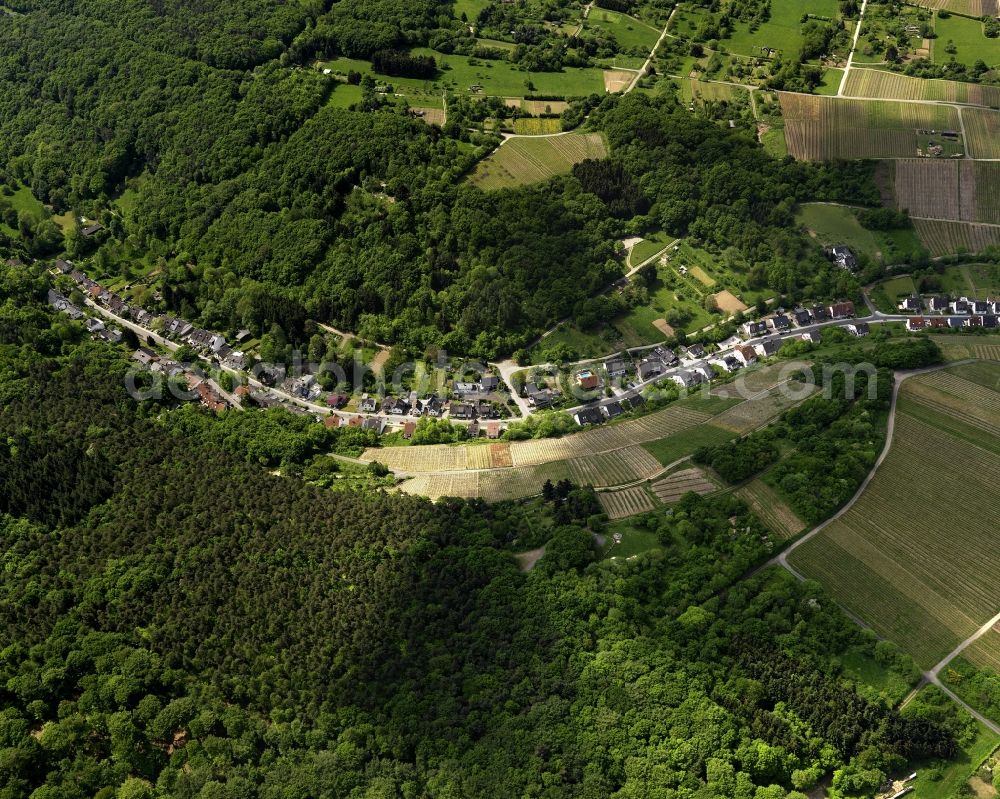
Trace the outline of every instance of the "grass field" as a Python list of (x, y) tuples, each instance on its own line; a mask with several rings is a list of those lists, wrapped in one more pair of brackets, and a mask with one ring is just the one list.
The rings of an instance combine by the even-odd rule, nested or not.
[(753, 57), (761, 56), (761, 47), (775, 48), (783, 55), (790, 57), (796, 55), (802, 44), (802, 15), (807, 13), (831, 19), (837, 17), (838, 5), (835, 0), (772, 0), (770, 17), (754, 31), (750, 30), (749, 23), (734, 21), (733, 34), (728, 38), (720, 41), (720, 48), (732, 53)]
[(628, 266), (636, 266), (662, 251), (675, 238), (661, 231), (657, 231), (652, 233), (646, 234), (643, 240), (634, 245), (629, 254), (628, 261)]
[(607, 147), (603, 136), (598, 133), (570, 133), (561, 136), (527, 139), (523, 138), (511, 139), (479, 163), (470, 180), (484, 190), (507, 188), (539, 182), (555, 175), (568, 172), (574, 164), (589, 158), (599, 159), (607, 156)]
[(858, 100), (827, 98), (800, 94), (780, 93), (779, 97), (784, 116), (785, 136), (790, 154), (799, 159), (816, 160), (871, 158), (898, 158), (918, 155), (931, 141), (946, 145), (946, 154), (962, 151), (963, 143), (949, 144), (939, 136), (919, 131), (958, 131), (960, 127), (957, 110), (952, 107), (878, 100)]
[(954, 221), (1000, 224), (1000, 162), (962, 160), (954, 161), (941, 161), (925, 159), (903, 159), (895, 162), (891, 184), (896, 208), (908, 209), (912, 217), (933, 218)]
[(680, 97), (687, 103), (694, 101), (724, 101), (728, 102), (741, 101), (749, 101), (749, 90), (727, 83), (698, 80), (697, 78), (677, 79), (680, 90)]
[[(1000, 56), (997, 39), (989, 39), (985, 36), (982, 22), (978, 19), (972, 19), (953, 15), (947, 18), (935, 17), (935, 30), (937, 36), (932, 49), (933, 61), (942, 65), (953, 60), (971, 67), (977, 60), (982, 60), (990, 66), (994, 66), (1000, 63)], [(950, 47), (954, 47), (955, 53), (948, 52)]]
[(770, 486), (757, 477), (734, 493), (749, 505), (754, 512), (761, 518), (776, 535), (779, 540), (789, 540), (805, 530), (806, 525)]
[(664, 466), (671, 464), (680, 459), (688, 456), (701, 447), (718, 445), (734, 439), (734, 435), (731, 431), (709, 423), (705, 423), (687, 429), (665, 438), (643, 444), (646, 450), (650, 453)]
[(902, 385), (890, 453), (857, 503), (841, 517), (789, 555), (789, 562), (805, 575), (819, 580), (842, 605), (910, 653), (924, 669), (935, 663), (1000, 608), (1000, 554), (995, 547), (995, 524), (1000, 515), (1000, 488), (994, 478), (1000, 446), (1000, 394), (982, 385), (984, 372), (1000, 374), (1000, 366), (978, 366), (973, 374), (960, 367), (912, 378)]
[(916, 234), (932, 256), (939, 256), (966, 252), (973, 253), (982, 251), (985, 247), (1000, 245), (1000, 226), (983, 225), (983, 224), (918, 219), (913, 222)]
[(915, 232), (908, 230), (884, 231), (869, 231), (862, 226), (851, 209), (847, 207), (820, 203), (801, 205), (796, 215), (796, 221), (807, 228), (810, 235), (823, 245), (846, 244), (856, 251), (865, 254), (874, 261), (882, 261), (890, 264), (899, 262), (903, 256), (921, 248), (921, 243)]
[[(527, 94), (539, 94), (562, 97), (587, 95), (594, 92), (604, 93), (604, 76), (599, 68), (566, 68), (558, 72), (523, 72), (512, 62), (477, 59), (459, 55), (448, 55), (426, 48), (415, 48), (413, 54), (434, 56), (439, 69), (437, 76), (431, 80), (384, 76), (374, 73), (370, 61), (342, 58), (317, 63), (320, 69), (331, 69), (334, 74), (344, 76), (352, 70), (371, 75), (379, 85), (391, 85), (395, 93), (440, 98), (442, 90), (480, 96), (522, 97)], [(480, 93), (470, 90), (473, 85), (482, 86)]]
[(651, 51), (659, 36), (660, 31), (642, 21), (622, 13), (593, 6), (584, 24), (584, 30), (595, 31), (600, 30), (613, 35), (621, 47), (630, 52), (646, 55)]
[(854, 69), (850, 72), (844, 94), (853, 97), (862, 97), (876, 99), (915, 100), (934, 100), (1000, 108), (1000, 87), (954, 81), (916, 78), (880, 69)]

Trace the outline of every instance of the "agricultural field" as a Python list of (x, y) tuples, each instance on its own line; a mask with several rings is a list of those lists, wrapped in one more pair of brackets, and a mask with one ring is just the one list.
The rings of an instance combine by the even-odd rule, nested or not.
[(540, 118), (528, 117), (530, 118), (518, 118), (513, 121), (513, 129), (516, 134), (533, 136), (544, 135), (549, 135), (561, 132), (561, 119), (548, 117)]
[(901, 388), (890, 452), (858, 502), (819, 534), (790, 553), (788, 560), (796, 570), (820, 582), (844, 607), (910, 653), (922, 668), (932, 666), (1000, 609), (1000, 554), (995, 545), (995, 524), (1000, 515), (1000, 487), (994, 479), (1000, 445), (1000, 394), (981, 385), (984, 370), (994, 370), (1000, 378), (1000, 366), (978, 365), (974, 372), (976, 380), (966, 378), (963, 366), (910, 378)]
[(1000, 108), (1000, 87), (955, 81), (917, 78), (880, 69), (865, 69), (851, 68), (844, 93), (849, 97), (895, 100), (932, 100)]
[(816, 390), (816, 386), (803, 383), (795, 383), (782, 385), (756, 398), (745, 401), (737, 405), (713, 418), (713, 424), (741, 436), (767, 423), (789, 408), (809, 397)]
[[(785, 134), (790, 154), (801, 160), (824, 160), (870, 158), (898, 158), (921, 155), (932, 142), (945, 147), (945, 155), (963, 151), (957, 110), (951, 107), (890, 101), (838, 99), (783, 92), (779, 95), (784, 116)], [(940, 135), (941, 131), (955, 132), (957, 139), (951, 142)]]
[(707, 494), (718, 490), (718, 485), (712, 481), (704, 471), (696, 467), (692, 467), (675, 472), (666, 477), (651, 484), (650, 488), (654, 495), (664, 504), (670, 504), (678, 501), (686, 494), (690, 492), (701, 494)]
[(1000, 342), (993, 336), (985, 337), (958, 335), (944, 335), (930, 337), (940, 348), (946, 361), (958, 361), (973, 358), (1000, 362)]
[(979, 159), (993, 159), (1000, 158), (1000, 111), (977, 108), (968, 108), (961, 111), (966, 137), (966, 143), (971, 157)]
[(945, 64), (953, 60), (971, 67), (980, 59), (992, 67), (1000, 62), (1000, 42), (996, 39), (990, 39), (985, 36), (983, 24), (980, 20), (954, 15), (944, 18), (937, 14), (935, 22), (935, 31), (937, 35), (932, 51), (934, 64)]
[(600, 503), (605, 512), (611, 520), (615, 520), (654, 510), (657, 504), (643, 485), (629, 488), (606, 492), (600, 492), (597, 496)]
[(895, 208), (907, 209), (912, 217), (940, 219), (954, 221), (1000, 224), (1000, 162), (962, 160), (954, 161), (937, 161), (925, 159), (902, 159), (891, 165), (891, 180), (887, 181), (891, 187)]
[(807, 203), (800, 206), (795, 220), (807, 229), (810, 236), (823, 246), (846, 244), (856, 252), (865, 254), (873, 261), (891, 264), (902, 262), (914, 253), (922, 249), (921, 241), (913, 230), (871, 231), (864, 228), (850, 207), (821, 203)]
[(932, 256), (936, 257), (949, 254), (981, 252), (985, 247), (1000, 245), (1000, 226), (961, 222), (915, 219), (913, 223), (916, 234)]
[(749, 90), (729, 83), (701, 80), (694, 78), (676, 79), (679, 86), (681, 99), (686, 103), (712, 101), (749, 103)]
[(744, 501), (768, 526), (776, 535), (779, 540), (789, 540), (805, 530), (806, 525), (773, 489), (758, 477), (736, 491), (735, 495)]
[(530, 184), (544, 180), (558, 174), (569, 172), (573, 165), (589, 158), (598, 159), (607, 157), (607, 144), (600, 133), (569, 133), (564, 135), (541, 138), (522, 138), (510, 139), (478, 164), (469, 180), (484, 190), (492, 190)]
[[(621, 486), (652, 479), (663, 471), (663, 466), (690, 455), (700, 446), (723, 442), (734, 437), (731, 418), (725, 428), (709, 422), (716, 416), (723, 419), (733, 410), (741, 410), (740, 417), (765, 422), (793, 404), (784, 397), (775, 403), (776, 392), (763, 393), (746, 400), (719, 394), (725, 387), (709, 392), (701, 392), (648, 415), (556, 438), (485, 444), (368, 448), (360, 459), (379, 462), (409, 478), (400, 485), (401, 491), (431, 496), (480, 496), (491, 501), (536, 495), (545, 481), (567, 479), (599, 488)], [(774, 367), (764, 367), (753, 384), (772, 386), (775, 380)]]
[(573, 459), (567, 462), (574, 482), (580, 485), (605, 486), (623, 485), (653, 477), (662, 470), (660, 462), (640, 445), (635, 445), (630, 447)]
[(978, 639), (960, 654), (978, 668), (988, 669), (1000, 675), (1000, 632), (995, 625), (991, 630)]
[(670, 465), (680, 459), (688, 456), (701, 447), (714, 446), (728, 442), (734, 438), (732, 431), (717, 426), (708, 422), (687, 429), (667, 437), (650, 442), (646, 442), (642, 446), (656, 458), (664, 466)]
[(997, 0), (914, 0), (915, 4), (927, 8), (937, 10), (943, 9), (953, 13), (978, 18), (985, 15), (996, 16), (998, 12), (998, 5)]

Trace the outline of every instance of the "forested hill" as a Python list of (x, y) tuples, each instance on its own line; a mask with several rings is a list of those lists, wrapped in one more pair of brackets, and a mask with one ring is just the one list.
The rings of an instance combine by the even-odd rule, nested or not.
[[(802, 289), (821, 263), (790, 279), (786, 264), (803, 260), (802, 243), (785, 233), (778, 248), (770, 245), (776, 228), (789, 222), (791, 202), (803, 199), (877, 200), (865, 168), (850, 172), (774, 161), (744, 132), (690, 119), (672, 97), (607, 99), (593, 124), (608, 128), (614, 167), (632, 175), (628, 204), (602, 190), (605, 180), (566, 175), (539, 185), (486, 194), (464, 181), (464, 176), (498, 139), (457, 126), (433, 127), (410, 117), (402, 107), (368, 89), (352, 109), (341, 108), (335, 82), (307, 66), (311, 52), (366, 53), (381, 40), (400, 48), (428, 40), (430, 24), (461, 28), (448, 5), (342, 2), (333, 5), (259, 2), (208, 3), (17, 0), (15, 15), (0, 16), (0, 182), (22, 181), (57, 214), (70, 209), (101, 220), (108, 229), (94, 242), (72, 232), (65, 243), (71, 257), (85, 258), (101, 244), (101, 263), (114, 275), (153, 253), (163, 258), (155, 276), (164, 309), (228, 332), (247, 325), (258, 336), (277, 322), (294, 341), (302, 335), (294, 320), (311, 317), (422, 352), (434, 345), (487, 357), (513, 351), (558, 319), (585, 312), (584, 303), (622, 273), (612, 245), (630, 231), (659, 227), (740, 251), (761, 284)], [(620, 135), (633, 115), (643, 116), (644, 153)], [(712, 170), (728, 170), (729, 183), (705, 182)], [(50, 242), (39, 240), (35, 255), (52, 255)], [(685, 140), (686, 148), (661, 144)]]
[[(45, 284), (22, 268), (0, 267), (0, 551), (0, 795), (6, 799), (194, 797), (658, 797), (795, 798), (826, 774), (843, 795), (866, 795), (894, 768), (922, 755), (949, 756), (966, 731), (941, 709), (914, 703), (902, 716), (879, 701), (864, 699), (840, 674), (833, 655), (848, 650), (906, 674), (913, 663), (860, 633), (814, 585), (802, 586), (781, 571), (739, 581), (750, 566), (766, 557), (765, 529), (737, 500), (690, 497), (649, 522), (664, 551), (613, 564), (592, 562), (591, 527), (601, 524), (590, 492), (568, 489), (526, 506), (424, 500), (380, 493), (333, 493), (248, 463), (239, 435), (215, 436), (212, 426), (253, 424), (254, 414), (184, 416), (169, 407), (129, 400), (120, 379), (127, 354), (81, 339), (78, 327), (38, 305)], [(517, 571), (510, 546), (547, 540), (546, 554), (529, 574)]]

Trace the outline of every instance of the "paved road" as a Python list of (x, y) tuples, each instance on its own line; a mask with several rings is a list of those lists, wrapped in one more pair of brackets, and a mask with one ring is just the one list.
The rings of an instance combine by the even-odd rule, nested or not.
[(867, 6), (867, 0), (863, 0), (860, 11), (858, 23), (854, 32), (852, 44), (838, 91), (837, 97), (843, 97), (844, 90), (847, 82), (853, 59), (863, 22)]

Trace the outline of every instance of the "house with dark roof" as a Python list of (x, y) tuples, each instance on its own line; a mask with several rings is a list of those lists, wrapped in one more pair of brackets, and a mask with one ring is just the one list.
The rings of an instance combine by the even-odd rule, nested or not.
[(898, 310), (905, 312), (920, 312), (922, 309), (922, 302), (920, 296), (914, 295), (905, 298), (898, 303)]
[(831, 248), (830, 253), (833, 261), (840, 267), (853, 272), (858, 268), (858, 263), (856, 257), (849, 247), (845, 245), (836, 245)]
[(608, 418), (611, 419), (618, 417), (624, 413), (624, 409), (619, 401), (613, 401), (604, 406), (604, 410)]
[(377, 398), (364, 393), (359, 403), (359, 409), (364, 413), (371, 413), (375, 412), (378, 406), (378, 402)]
[(336, 393), (330, 393), (326, 399), (326, 404), (330, 407), (336, 409), (343, 408), (348, 403), (349, 399), (347, 395)]
[(808, 310), (802, 308), (794, 310), (792, 314), (796, 324), (801, 327), (807, 325), (811, 322), (811, 316)]
[(811, 315), (814, 322), (818, 322), (825, 321), (828, 317), (827, 307), (817, 304), (810, 309)]
[(475, 409), (473, 404), (452, 402), (449, 409), (450, 417), (457, 420), (471, 420), (475, 418)]
[(855, 313), (854, 303), (850, 302), (834, 303), (828, 307), (828, 314), (831, 319), (839, 319), (853, 317)]
[(661, 345), (654, 348), (652, 352), (652, 356), (661, 361), (664, 365), (669, 366), (676, 364), (679, 360), (674, 351)]
[(140, 347), (133, 353), (132, 358), (143, 365), (147, 366), (159, 361), (159, 356), (154, 352), (144, 347)]
[(948, 324), (949, 328), (956, 329), (961, 328), (965, 326), (965, 319), (960, 317), (953, 316), (948, 318)]
[(676, 383), (680, 387), (685, 389), (693, 387), (697, 385), (699, 381), (692, 373), (686, 370), (680, 370), (671, 375), (669, 379)]
[(935, 296), (929, 299), (928, 304), (929, 310), (938, 313), (943, 313), (947, 311), (950, 305), (950, 301), (949, 297)]
[(105, 228), (100, 223), (94, 222), (80, 229), (80, 233), (85, 237), (91, 237)]
[(439, 417), (443, 411), (443, 401), (436, 395), (432, 395), (420, 401), (418, 405), (420, 413), (432, 417)]
[(603, 423), (605, 417), (597, 407), (590, 406), (581, 409), (576, 413), (576, 420), (581, 426), (589, 424), (595, 425)]
[(687, 346), (685, 353), (688, 358), (696, 359), (703, 358), (705, 354), (705, 347), (700, 343), (695, 343)]
[(73, 267), (72, 262), (66, 260), (60, 259), (56, 259), (55, 266), (58, 271), (63, 274), (68, 274), (72, 271)]
[(387, 398), (383, 403), (383, 412), (393, 415), (404, 416), (410, 414), (411, 406), (407, 400), (399, 398)]
[(638, 366), (638, 373), (640, 380), (645, 381), (662, 374), (664, 370), (664, 365), (661, 361), (653, 359), (647, 359), (640, 362)]
[(499, 386), (499, 379), (497, 376), (490, 374), (486, 374), (482, 376), (480, 383), (481, 387), (484, 392), (492, 392), (497, 390)]
[(381, 435), (386, 425), (386, 420), (382, 417), (367, 417), (362, 423), (362, 429), (367, 430), (372, 430)]
[(955, 300), (950, 303), (950, 307), (953, 313), (961, 314), (970, 313), (970, 305), (966, 298), (961, 298)]
[(986, 329), (997, 329), (998, 325), (998, 316), (994, 314), (986, 314), (982, 316), (982, 327)]
[(791, 322), (787, 316), (780, 314), (773, 317), (770, 321), (772, 329), (776, 331), (785, 331), (791, 329)]
[(553, 397), (551, 391), (547, 389), (528, 394), (528, 404), (536, 408), (541, 409), (550, 407), (553, 403)]
[(625, 376), (630, 371), (626, 361), (622, 358), (617, 356), (604, 361), (604, 367), (609, 377), (613, 379)]
[(751, 321), (746, 323), (742, 327), (742, 331), (747, 337), (752, 338), (765, 335), (767, 331), (767, 324), (763, 321)]
[(770, 357), (777, 353), (780, 348), (782, 343), (781, 339), (775, 337), (766, 339), (754, 345), (756, 351), (760, 357)]
[(870, 332), (870, 328), (867, 322), (857, 322), (846, 325), (847, 330), (854, 336), (859, 337), (867, 336)]

